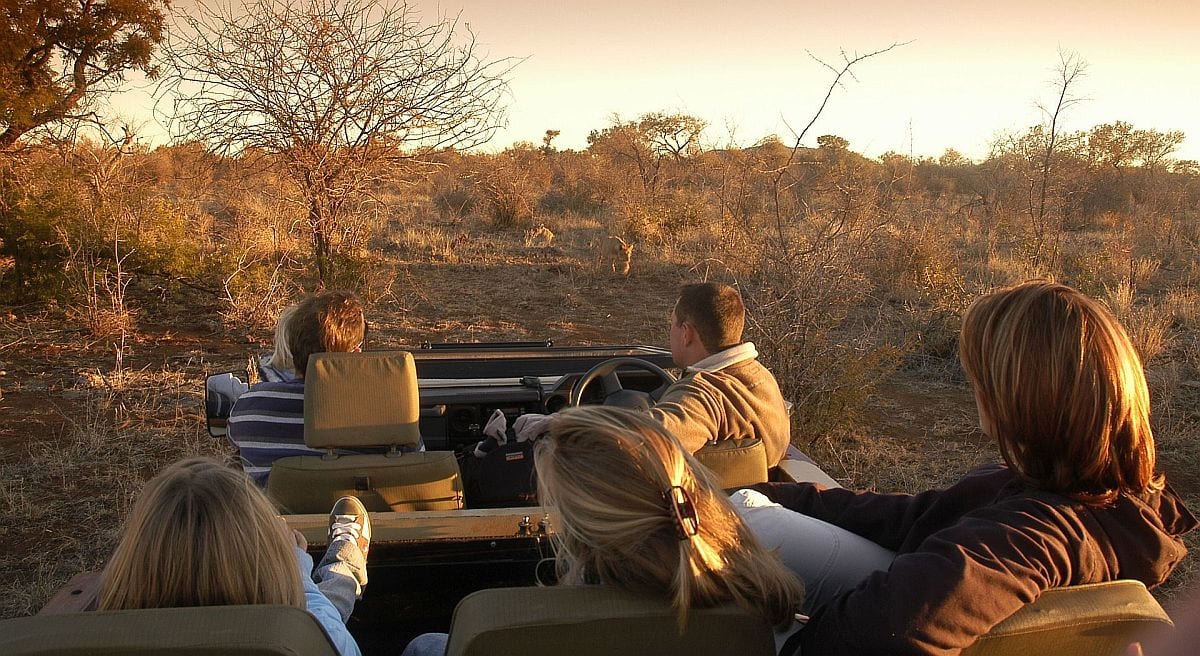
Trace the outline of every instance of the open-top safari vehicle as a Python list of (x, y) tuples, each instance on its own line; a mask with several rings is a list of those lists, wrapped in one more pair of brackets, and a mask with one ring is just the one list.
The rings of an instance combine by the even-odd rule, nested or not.
[[(488, 417), (498, 408), (511, 421), (524, 413), (551, 413), (570, 405), (596, 403), (646, 407), (673, 381), (670, 352), (647, 346), (557, 347), (544, 342), (465, 345), (424, 345), (417, 351), (322, 354), (311, 359), (306, 376), (305, 442), (329, 453), (325, 456), (298, 456), (275, 462), (267, 486), (291, 526), (303, 532), (315, 554), (325, 546), (328, 508), (341, 495), (357, 495), (372, 513), (373, 538), (369, 562), (370, 582), (348, 625), (365, 653), (399, 653), (408, 639), (424, 631), (451, 631), (450, 654), (771, 654), (775, 649), (765, 624), (729, 607), (695, 611), (681, 634), (670, 608), (660, 600), (639, 599), (600, 587), (535, 587), (552, 577), (554, 515), (533, 500), (531, 444), (514, 441), (478, 460), (471, 454)], [(332, 648), (315, 622), (296, 609), (243, 607), (83, 613), (95, 586), (95, 574), (79, 576), (50, 601), (42, 615), (3, 622), (1, 653), (178, 653), (331, 654)], [(964, 654), (1014, 654), (1054, 648), (1058, 655), (1113, 653), (1139, 630), (1170, 625), (1170, 620), (1140, 583), (1124, 581), (1049, 592), (997, 627)], [(761, 442), (728, 441), (711, 445), (698, 454), (728, 489), (772, 478), (837, 484), (793, 447), (780, 465), (769, 472)], [(334, 455), (334, 449), (377, 449), (373, 454)], [(211, 422), (210, 433), (224, 434), (219, 421)], [(425, 451), (401, 452), (422, 441)]]

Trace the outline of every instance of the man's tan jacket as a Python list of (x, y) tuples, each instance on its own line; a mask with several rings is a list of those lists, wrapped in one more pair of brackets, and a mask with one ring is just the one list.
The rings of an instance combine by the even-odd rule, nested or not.
[(652, 415), (674, 434), (691, 453), (697, 451), (709, 441), (757, 437), (763, 440), (769, 466), (775, 466), (782, 458), (790, 441), (790, 424), (784, 400), (775, 377), (756, 360), (757, 352), (752, 343), (745, 343), (713, 355), (687, 369), (687, 373), (667, 389), (660, 400), (651, 410)]

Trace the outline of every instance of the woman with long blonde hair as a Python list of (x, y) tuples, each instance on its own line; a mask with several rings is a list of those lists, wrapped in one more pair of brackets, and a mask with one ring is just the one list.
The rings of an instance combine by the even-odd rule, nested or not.
[[(803, 599), (803, 589), (796, 577), (756, 540), (736, 514), (727, 496), (670, 432), (647, 414), (612, 407), (590, 406), (558, 412), (547, 436), (539, 439), (534, 452), (539, 498), (544, 507), (554, 510), (560, 519), (554, 533), (558, 585), (602, 584), (671, 601), (682, 628), (689, 609), (732, 603), (763, 619), (785, 635), (796, 627), (795, 618)], [(411, 642), (405, 656), (444, 653), (446, 634), (426, 634)]]
[[(974, 302), (963, 317), (959, 357), (974, 392), (982, 431), (996, 441), (1005, 464), (978, 467), (949, 488), (914, 495), (859, 492), (810, 484), (763, 484), (742, 493), (745, 518), (768, 545), (783, 545), (808, 533), (809, 522), (820, 520), (845, 533), (865, 537), (896, 554), (889, 565), (860, 563), (863, 579), (856, 587), (822, 600), (791, 643), (802, 652), (829, 654), (905, 653), (910, 654), (955, 654), (1049, 588), (1134, 578), (1152, 587), (1165, 581), (1187, 551), (1180, 536), (1198, 523), (1156, 470), (1148, 394), (1141, 362), (1124, 330), (1105, 307), (1072, 288), (1047, 281), (1033, 281), (985, 295)], [(806, 572), (803, 553), (784, 554), (784, 561)], [(806, 585), (814, 582), (812, 573), (802, 573)]]
[(102, 610), (142, 609), (226, 605), (277, 604), (306, 609), (318, 620), (342, 656), (359, 655), (358, 646), (345, 628), (343, 612), (336, 603), (340, 594), (352, 607), (354, 596), (361, 592), (361, 585), (350, 572), (354, 565), (344, 562), (346, 553), (362, 550), (369, 542), (369, 520), (360, 503), (349, 497), (339, 500), (331, 517), (331, 539), (327, 557), (317, 569), (320, 586), (313, 579), (313, 563), (302, 535), (287, 528), (264, 495), (245, 474), (208, 458), (189, 458), (169, 466), (148, 482), (130, 512), (117, 546), (102, 575), (98, 607)]
[(282, 310), (277, 319), (272, 352), (260, 356), (258, 362), (259, 375), (261, 380), (269, 382), (287, 382), (295, 380), (298, 376), (294, 363), (289, 342), (291, 331), (290, 321), (297, 311), (299, 304), (291, 304)]

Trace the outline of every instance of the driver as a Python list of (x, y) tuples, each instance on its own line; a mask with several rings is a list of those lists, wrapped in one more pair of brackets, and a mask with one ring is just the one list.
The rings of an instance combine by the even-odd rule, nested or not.
[[(675, 364), (685, 370), (685, 375), (668, 387), (650, 413), (678, 438), (685, 448), (694, 453), (708, 443), (726, 439), (759, 438), (764, 442), (769, 467), (777, 465), (782, 458), (790, 441), (790, 424), (787, 409), (776, 379), (757, 359), (758, 353), (753, 343), (741, 341), (745, 318), (745, 308), (739, 292), (729, 285), (708, 282), (683, 285), (670, 317), (670, 348)], [(513, 425), (519, 439), (529, 439), (547, 431), (549, 416), (523, 414)]]

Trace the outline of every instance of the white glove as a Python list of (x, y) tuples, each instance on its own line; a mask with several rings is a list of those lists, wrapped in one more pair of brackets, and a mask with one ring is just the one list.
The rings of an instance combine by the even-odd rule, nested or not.
[(496, 409), (487, 422), (483, 429), (483, 434), (488, 437), (495, 438), (500, 446), (506, 444), (507, 440), (507, 420), (502, 410)]
[(477, 458), (483, 458), (494, 449), (507, 443), (507, 420), (501, 409), (496, 409), (483, 428), (485, 439), (480, 441), (474, 448), (473, 455)]
[(553, 415), (545, 415), (533, 413), (529, 413), (517, 417), (513, 425), (514, 430), (518, 442), (522, 442), (534, 440), (542, 436), (549, 431)]

